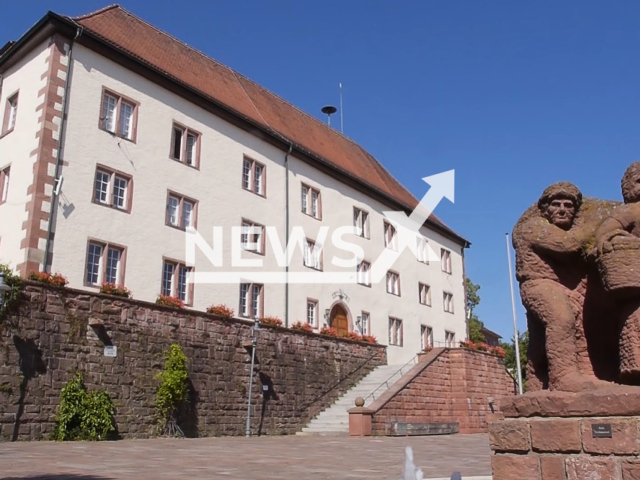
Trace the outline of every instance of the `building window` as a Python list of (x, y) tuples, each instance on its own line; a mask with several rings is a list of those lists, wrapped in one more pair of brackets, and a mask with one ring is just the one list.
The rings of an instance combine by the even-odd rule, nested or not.
[(172, 130), (171, 152), (170, 154), (171, 158), (194, 168), (198, 168), (199, 164), (200, 146), (200, 133), (174, 122)]
[(263, 165), (249, 158), (245, 158), (243, 162), (243, 173), (242, 180), (243, 188), (256, 194), (262, 196), (266, 196), (266, 167)]
[(242, 283), (240, 286), (240, 313), (241, 317), (259, 318), (263, 317), (263, 291), (264, 289), (262, 284)]
[(0, 171), (0, 205), (6, 202), (7, 198), (10, 180), (10, 167), (7, 167)]
[(453, 295), (450, 293), (444, 292), (443, 295), (443, 303), (444, 311), (450, 313), (454, 313), (453, 299)]
[(14, 129), (16, 121), (18, 105), (18, 91), (12, 95), (13, 96), (8, 97), (5, 108), (4, 118), (3, 125), (2, 133), (3, 135), (10, 132)]
[(403, 344), (403, 327), (402, 320), (393, 317), (389, 317), (389, 345), (402, 346)]
[(371, 266), (369, 262), (363, 260), (357, 267), (357, 280), (358, 284), (367, 286), (371, 286), (370, 271)]
[(132, 180), (130, 176), (117, 172), (102, 166), (98, 166), (96, 170), (93, 200), (94, 203), (108, 206), (121, 210), (131, 212), (131, 190)]
[(167, 198), (166, 225), (184, 230), (188, 227), (196, 228), (197, 208), (197, 201), (169, 191)]
[(389, 222), (384, 222), (384, 235), (385, 247), (389, 248), (393, 250), (398, 250), (398, 246), (397, 233), (395, 228)]
[(135, 142), (137, 126), (138, 103), (110, 91), (103, 90), (102, 103), (100, 122), (100, 128), (113, 134), (118, 136)]
[(395, 295), (400, 296), (400, 285), (399, 274), (392, 271), (387, 272), (386, 282), (387, 292)]
[(422, 283), (419, 283), (419, 300), (420, 304), (424, 305), (431, 306), (431, 291), (430, 286)]
[(244, 250), (250, 251), (261, 254), (264, 254), (264, 226), (255, 223), (247, 220), (243, 220), (241, 228), (241, 245)]
[(362, 311), (361, 314), (360, 327), (359, 325), (361, 335), (370, 335), (371, 330), (370, 329), (370, 316), (369, 312)]
[(432, 327), (425, 325), (421, 325), (421, 351), (425, 351), (428, 348), (433, 348), (434, 345), (433, 340), (433, 331)]
[(307, 301), (307, 323), (315, 328), (318, 326), (318, 301), (309, 299)]
[(369, 216), (368, 212), (359, 209), (354, 207), (354, 222), (355, 232), (357, 236), (368, 239), (370, 238), (369, 221)]
[(314, 241), (307, 239), (304, 245), (304, 266), (318, 270), (322, 270), (322, 251), (321, 246), (317, 245)]
[(445, 249), (441, 249), (441, 268), (443, 272), (450, 274), (452, 273), (451, 253), (450, 251)]
[(427, 264), (429, 263), (428, 252), (428, 246), (426, 238), (421, 236), (417, 236), (417, 258), (419, 262)]
[(170, 296), (178, 298), (188, 305), (193, 304), (193, 293), (192, 291), (193, 285), (190, 280), (190, 276), (193, 270), (193, 267), (187, 267), (182, 263), (168, 260), (164, 260), (163, 265), (162, 285), (161, 294), (166, 296)]
[(455, 333), (449, 331), (445, 331), (445, 346), (449, 348), (454, 348), (455, 346)]
[(303, 184), (301, 190), (302, 212), (313, 217), (317, 219), (321, 219), (321, 199), (319, 190), (316, 189)]
[(103, 242), (89, 241), (88, 246), (85, 273), (85, 284), (92, 286), (99, 286), (105, 283), (110, 283), (122, 286), (124, 283), (124, 263), (125, 249), (122, 247)]

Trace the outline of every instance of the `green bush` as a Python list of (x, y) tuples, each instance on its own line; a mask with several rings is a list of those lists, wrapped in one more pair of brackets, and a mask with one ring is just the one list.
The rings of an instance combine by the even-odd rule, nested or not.
[(0, 321), (4, 318), (6, 313), (12, 309), (18, 303), (20, 291), (23, 285), (23, 282), (20, 276), (14, 274), (12, 269), (6, 264), (0, 263), (0, 272), (5, 274), (5, 283), (13, 289), (5, 296), (5, 302), (1, 308), (0, 306)]
[(164, 434), (172, 436), (181, 431), (177, 425), (177, 417), (179, 409), (183, 406), (188, 396), (188, 381), (187, 358), (178, 344), (172, 344), (169, 349), (165, 354), (166, 360), (164, 370), (157, 374), (156, 378), (161, 380), (157, 393), (156, 404), (160, 426)]
[(115, 430), (114, 407), (106, 391), (88, 391), (84, 385), (82, 373), (77, 372), (74, 378), (70, 379), (61, 392), (61, 399), (59, 408), (56, 418), (56, 424), (51, 438), (58, 441), (72, 440), (106, 440)]

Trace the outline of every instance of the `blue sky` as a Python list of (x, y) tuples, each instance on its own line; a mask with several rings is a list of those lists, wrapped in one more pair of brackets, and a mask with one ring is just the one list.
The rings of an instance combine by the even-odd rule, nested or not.
[[(374, 1), (370, 0), (278, 1), (134, 1), (122, 0), (123, 7), (268, 88), (304, 110), (319, 117), (322, 105), (338, 102), (338, 82), (344, 83), (344, 132), (374, 155), (419, 198), (427, 191), (421, 177), (456, 168), (456, 205), (444, 201), (435, 212), (474, 244), (467, 253), (467, 274), (481, 286), (482, 303), (477, 313), (488, 326), (508, 338), (512, 331), (504, 232), (509, 232), (524, 209), (535, 201), (545, 186), (561, 179), (575, 182), (586, 195), (620, 199), (620, 176), (628, 164), (640, 158), (640, 63), (637, 58), (640, 44), (640, 3), (629, 1), (606, 2), (590, 0), (554, 2), (470, 1)], [(90, 0), (5, 2), (0, 20), (0, 42), (17, 38), (50, 9), (62, 14), (81, 15), (107, 4)], [(518, 311), (521, 330), (526, 325), (521, 307)]]

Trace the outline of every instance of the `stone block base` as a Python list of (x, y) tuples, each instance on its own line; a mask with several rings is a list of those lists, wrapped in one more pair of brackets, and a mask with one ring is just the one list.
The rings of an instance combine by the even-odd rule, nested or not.
[[(506, 418), (494, 421), (489, 427), (490, 443), (493, 451), (492, 466), (494, 480), (640, 480), (640, 415), (637, 411), (640, 400), (640, 389), (628, 390), (617, 392), (590, 392), (582, 394), (573, 394), (550, 392), (546, 393), (538, 392), (507, 400), (501, 408)], [(607, 414), (607, 402), (611, 411), (616, 412)]]

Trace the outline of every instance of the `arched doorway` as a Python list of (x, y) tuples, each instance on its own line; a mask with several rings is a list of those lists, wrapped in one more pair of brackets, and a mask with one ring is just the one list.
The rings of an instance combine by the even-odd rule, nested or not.
[(330, 315), (330, 327), (336, 330), (339, 335), (347, 334), (349, 330), (349, 323), (348, 316), (347, 312), (343, 306), (337, 303), (332, 309)]

